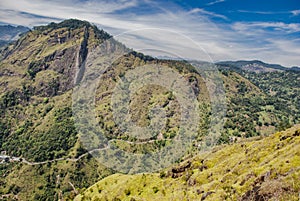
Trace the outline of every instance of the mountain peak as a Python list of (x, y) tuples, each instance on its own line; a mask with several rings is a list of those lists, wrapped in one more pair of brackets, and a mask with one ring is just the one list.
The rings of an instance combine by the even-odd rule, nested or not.
[(93, 50), (95, 47), (111, 37), (109, 34), (93, 25), (88, 22), (74, 19), (70, 19), (59, 23), (52, 22), (49, 25), (36, 27), (22, 36), (21, 38), (14, 43), (8, 46), (0, 53), (2, 58), (0, 59), (5, 62), (5, 67), (0, 70), (3, 75), (11, 74), (32, 80), (41, 80), (39, 86), (51, 86), (51, 84), (45, 82), (44, 77), (51, 77), (50, 81), (53, 80), (57, 80), (57, 89), (53, 93), (49, 87), (44, 90), (39, 90), (35, 93), (41, 93), (46, 96), (50, 96), (65, 92), (72, 88), (74, 83), (74, 79), (84, 63), (89, 51)]
[(50, 28), (55, 29), (63, 28), (65, 27), (69, 28), (74, 29), (85, 27), (95, 27), (89, 23), (89, 22), (76, 19), (68, 19), (58, 23), (52, 22), (51, 23), (47, 25), (37, 26), (34, 27), (34, 30), (37, 30), (42, 31)]
[(106, 32), (101, 29), (100, 31), (96, 25), (93, 25), (89, 22), (76, 19), (68, 19), (58, 23), (52, 22), (50, 24), (41, 26), (37, 26), (33, 28), (33, 30), (39, 33), (40, 33), (47, 30), (51, 30), (51, 31), (60, 29), (65, 28), (69, 29), (67, 30), (72, 30), (85, 28), (86, 29), (90, 29), (94, 32), (95, 36), (95, 38), (103, 40), (105, 40), (110, 38), (113, 37)]

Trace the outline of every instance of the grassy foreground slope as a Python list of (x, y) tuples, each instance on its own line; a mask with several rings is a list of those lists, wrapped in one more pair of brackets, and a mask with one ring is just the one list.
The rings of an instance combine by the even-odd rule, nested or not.
[(131, 175), (114, 174), (100, 181), (89, 188), (82, 194), (76, 197), (75, 201), (95, 200), (126, 200), (130, 201), (147, 200), (252, 200), (299, 200), (300, 186), (300, 125), (296, 125), (288, 130), (276, 133), (263, 139), (259, 138), (252, 139), (234, 144), (217, 147), (210, 152), (202, 153), (175, 166), (159, 173)]

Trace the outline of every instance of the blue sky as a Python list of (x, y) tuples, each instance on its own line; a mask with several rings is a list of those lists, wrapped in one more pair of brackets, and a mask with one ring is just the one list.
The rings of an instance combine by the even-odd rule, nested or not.
[(172, 56), (212, 61), (245, 59), (246, 60), (258, 59), (271, 63), (277, 63), (287, 66), (300, 66), (300, 0), (294, 0), (200, 0), (193, 0), (189, 1), (173, 0), (160, 1), (156, 0), (78, 0), (74, 1), (68, 0), (63, 1), (55, 0), (20, 0), (16, 1), (6, 0), (0, 0), (0, 23), (33, 26), (55, 22), (70, 18), (75, 18), (89, 21), (102, 28), (130, 47), (155, 56)]

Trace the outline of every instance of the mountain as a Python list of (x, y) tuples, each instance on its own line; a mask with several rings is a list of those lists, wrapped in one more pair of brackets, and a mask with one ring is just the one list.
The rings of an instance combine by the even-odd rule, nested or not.
[[(72, 196), (73, 192), (72, 185), (81, 188), (87, 187), (106, 175), (112, 172), (89, 156), (80, 144), (72, 115), (72, 89), (74, 85), (75, 75), (85, 59), (89, 49), (111, 36), (86, 22), (75, 20), (66, 20), (61, 23), (38, 27), (28, 32), (15, 42), (11, 44), (1, 51), (0, 74), (0, 112), (1, 117), (0, 124), (0, 149), (14, 162), (2, 164), (0, 172), (1, 177), (0, 194), (11, 198), (17, 195), (20, 200), (54, 200), (58, 198), (63, 190), (63, 197)], [(11, 157), (18, 157), (22, 162), (14, 161)], [(59, 174), (63, 179), (57, 180)]]
[(114, 174), (98, 182), (76, 197), (74, 201), (97, 200), (122, 200), (126, 201), (139, 200), (175, 200), (241, 200), (245, 201), (252, 200), (299, 200), (300, 182), (299, 178), (300, 174), (300, 126), (298, 125), (283, 132), (279, 132), (265, 138), (255, 138), (234, 144), (216, 147), (211, 152), (201, 153), (196, 156), (164, 170), (159, 173), (147, 173), (135, 175)]
[(30, 30), (29, 28), (22, 26), (18, 26), (4, 25), (0, 25), (0, 47), (5, 45), (14, 40), (18, 39), (20, 35)]
[(299, 67), (295, 67), (289, 68), (282, 66), (278, 64), (268, 64), (258, 60), (247, 61), (241, 60), (239, 61), (225, 61), (217, 62), (216, 64), (222, 67), (228, 67), (240, 69), (244, 70), (258, 73), (265, 72), (272, 72), (285, 71), (290, 70), (299, 71), (300, 69)]
[[(141, 127), (155, 128), (160, 126), (160, 117), (151, 125), (152, 115), (163, 111), (166, 117), (166, 125), (155, 135), (141, 139), (130, 135), (117, 125), (113, 110), (118, 104), (111, 101), (126, 99), (128, 92), (122, 90), (128, 76), (144, 76), (144, 82), (148, 75), (155, 72), (129, 74), (141, 66), (157, 65), (167, 67), (170, 71), (154, 71), (162, 73), (174, 73), (186, 81), (194, 97), (199, 103), (199, 115), (198, 128), (193, 134), (194, 138), (187, 150), (179, 151), (181, 158), (198, 153), (199, 146), (210, 132), (216, 134), (215, 143), (221, 144), (233, 142), (256, 136), (265, 136), (292, 126), (300, 122), (299, 87), (299, 71), (257, 73), (229, 68), (221, 68), (217, 73), (220, 83), (224, 88), (225, 96), (218, 87), (209, 85), (209, 74), (200, 74), (189, 62), (158, 59), (133, 51), (112, 38), (109, 34), (86, 21), (70, 19), (62, 22), (36, 27), (24, 34), (16, 41), (1, 49), (0, 56), (0, 197), (9, 200), (70, 200), (96, 182), (116, 172), (116, 168), (108, 167), (100, 163), (93, 156), (106, 147), (101, 147), (96, 140), (81, 138), (85, 133), (98, 133), (87, 123), (91, 113), (97, 127), (111, 146), (132, 154), (145, 154), (161, 150), (171, 145), (178, 135), (184, 131), (180, 129), (182, 104), (176, 94), (164, 87), (172, 81), (172, 76), (162, 79), (157, 79), (154, 84), (142, 86), (132, 96), (127, 110), (122, 107), (118, 108), (120, 112), (131, 115), (123, 117), (120, 122), (130, 122)], [(215, 99), (222, 98), (226, 104), (226, 111), (223, 130), (210, 130), (210, 126), (220, 123), (217, 115), (224, 105), (214, 106), (210, 100), (210, 91), (213, 87), (219, 90)], [(140, 167), (128, 159), (124, 159), (121, 165), (132, 165), (132, 169), (124, 169), (125, 173)], [(95, 103), (95, 108), (89, 113), (88, 103)], [(156, 163), (147, 163), (146, 168), (155, 168)], [(88, 96), (92, 88), (95, 96)], [(209, 64), (201, 63), (202, 68)], [(174, 90), (182, 90), (179, 86)], [(172, 159), (172, 155), (166, 155)]]

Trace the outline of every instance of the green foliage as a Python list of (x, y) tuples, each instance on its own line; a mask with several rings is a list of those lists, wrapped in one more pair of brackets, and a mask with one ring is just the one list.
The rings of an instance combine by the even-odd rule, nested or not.
[(44, 68), (45, 64), (45, 62), (43, 61), (32, 61), (29, 65), (27, 71), (27, 72), (31, 79), (35, 78), (36, 74)]
[(94, 25), (92, 25), (88, 22), (75, 19), (69, 19), (64, 21), (60, 23), (55, 23), (53, 22), (46, 26), (40, 26), (34, 27), (34, 31), (40, 33), (47, 30), (52, 29), (54, 29), (67, 28), (71, 30), (74, 29), (78, 29), (86, 27), (91, 27), (94, 29), (96, 37), (105, 40), (111, 38), (111, 36), (106, 32), (102, 30), (100, 30)]
[[(270, 96), (268, 100), (269, 105), (274, 105), (275, 110), (279, 110), (283, 113), (282, 117), (286, 119), (290, 119), (290, 123), (295, 124), (300, 121), (300, 81), (299, 83), (300, 71), (285, 71), (281, 72), (261, 73), (253, 73), (245, 71), (242, 71), (241, 74), (251, 81), (262, 90), (262, 91)], [(282, 129), (281, 127), (277, 129)]]
[[(53, 118), (54, 118), (54, 122), (51, 127), (41, 132), (36, 133), (32, 129), (34, 125), (31, 121), (27, 121), (14, 132), (14, 134), (7, 138), (5, 143), (3, 144), (2, 149), (7, 151), (11, 154), (15, 156), (25, 156), (28, 160), (37, 161), (35, 162), (50, 160), (55, 158), (59, 158), (68, 154), (69, 150), (73, 147), (76, 142), (76, 132), (73, 121), (71, 108), (68, 107), (64, 108), (55, 110)], [(17, 145), (15, 144), (18, 142), (22, 142)]]
[(229, 84), (225, 82), (228, 101), (226, 119), (224, 126), (224, 130), (219, 140), (219, 143), (227, 143), (231, 141), (230, 139), (232, 136), (241, 137), (251, 137), (261, 135), (268, 135), (275, 131), (280, 131), (288, 128), (295, 124), (299, 123), (300, 119), (299, 113), (300, 115), (299, 100), (297, 99), (299, 92), (299, 82), (296, 81), (299, 77), (299, 72), (293, 71), (256, 73), (230, 67), (229, 69), (221, 69), (226, 80), (230, 79)]
[(76, 29), (81, 28), (85, 26), (90, 26), (90, 23), (86, 21), (84, 21), (73, 19), (69, 19), (60, 23), (56, 23), (52, 22), (48, 25), (46, 26), (40, 26), (34, 27), (34, 30), (41, 31), (43, 31), (51, 29), (56, 29), (63, 28), (67, 27), (71, 29)]
[(1, 110), (5, 110), (3, 109), (14, 106), (18, 104), (19, 102), (18, 93), (19, 92), (15, 90), (13, 91), (6, 92), (1, 98), (0, 101), (1, 106)]
[(155, 194), (159, 191), (158, 187), (155, 186), (152, 188), (154, 193)]
[(9, 127), (8, 123), (2, 121), (4, 120), (0, 120), (0, 150), (2, 150), (2, 145), (5, 140), (5, 138), (9, 135), (10, 131), (10, 125)]

